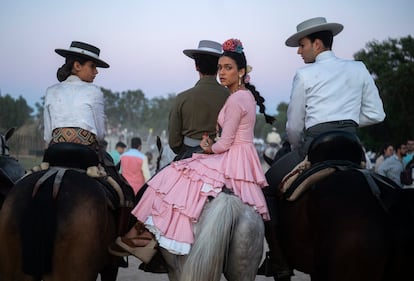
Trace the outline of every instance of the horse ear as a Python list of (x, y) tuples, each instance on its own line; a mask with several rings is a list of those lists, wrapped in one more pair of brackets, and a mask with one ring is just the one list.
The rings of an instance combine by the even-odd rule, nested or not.
[(14, 132), (16, 128), (14, 127), (11, 128), (6, 132), (5, 137), (6, 142), (9, 138), (10, 139)]

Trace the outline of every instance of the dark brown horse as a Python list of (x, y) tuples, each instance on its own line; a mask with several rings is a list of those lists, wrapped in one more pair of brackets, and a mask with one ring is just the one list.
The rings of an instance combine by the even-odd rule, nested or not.
[(16, 158), (10, 156), (8, 147), (7, 142), (10, 139), (14, 132), (15, 128), (11, 128), (4, 135), (0, 135), (0, 210), (2, 205), (7, 194), (10, 190), (16, 181), (22, 177), (25, 173), (24, 167), (20, 164)]
[(3, 244), (0, 248), (0, 280), (4, 281), (19, 280), (28, 280), (63, 281), (67, 280), (90, 281), (95, 281), (100, 272), (102, 280), (115, 280), (118, 268), (114, 262), (114, 257), (108, 253), (107, 247), (117, 236), (116, 220), (114, 211), (110, 207), (107, 191), (102, 183), (86, 174), (84, 169), (55, 167), (31, 174), (18, 181), (7, 196), (0, 214), (0, 240)]
[[(306, 273), (310, 274), (312, 281), (359, 281), (414, 280), (412, 269), (414, 257), (414, 189), (404, 190), (396, 188), (392, 182), (385, 178), (369, 173), (350, 163), (334, 164), (322, 161), (325, 156), (315, 155), (321, 165), (327, 165), (334, 168), (335, 172), (315, 183), (305, 192), (294, 201), (286, 200), (286, 194), (281, 195), (279, 202), (279, 218), (278, 233), (283, 251), (291, 267)], [(334, 144), (331, 148), (335, 150), (350, 151), (345, 148)], [(331, 149), (328, 153), (328, 159), (338, 154)], [(322, 153), (321, 149), (316, 154)]]

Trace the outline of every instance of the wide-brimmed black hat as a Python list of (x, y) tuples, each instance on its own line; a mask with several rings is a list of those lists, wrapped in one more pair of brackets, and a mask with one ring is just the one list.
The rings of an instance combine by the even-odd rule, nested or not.
[(109, 64), (105, 62), (99, 58), (100, 50), (100, 49), (92, 45), (82, 42), (76, 41), (72, 41), (72, 42), (69, 49), (55, 49), (55, 52), (64, 57), (72, 56), (76, 56), (83, 57), (89, 59), (94, 62), (95, 62), (97, 67), (108, 68), (109, 68)]

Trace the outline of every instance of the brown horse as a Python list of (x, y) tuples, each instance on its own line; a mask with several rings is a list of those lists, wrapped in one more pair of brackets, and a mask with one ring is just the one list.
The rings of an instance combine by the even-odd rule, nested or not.
[(68, 280), (89, 281), (95, 281), (100, 272), (102, 281), (115, 281), (118, 268), (115, 262), (115, 258), (108, 253), (107, 247), (117, 237), (116, 217), (108, 202), (109, 197), (103, 183), (86, 175), (85, 170), (76, 168), (51, 167), (47, 170), (36, 172), (18, 181), (7, 196), (0, 214), (0, 241), (3, 241), (0, 251), (0, 280), (5, 281), (17, 280), (21, 281), (54, 280), (64, 281)]
[[(405, 190), (399, 189), (389, 180), (361, 169), (353, 163), (339, 164), (326, 164), (334, 168), (335, 172), (315, 183), (306, 191), (294, 201), (288, 201), (285, 194), (281, 194), (279, 200), (278, 233), (283, 251), (291, 267), (306, 273), (310, 274), (312, 281), (360, 281), (413, 280), (412, 267), (414, 260), (414, 190)], [(345, 155), (349, 150), (345, 147), (331, 144), (325, 156), (319, 155), (324, 151), (319, 149), (313, 157), (322, 165), (326, 165), (324, 158), (333, 159), (338, 155), (338, 150)], [(310, 151), (320, 142), (325, 135), (319, 139), (315, 139)]]
[(10, 156), (9, 149), (6, 142), (10, 139), (14, 132), (15, 128), (10, 128), (4, 135), (0, 135), (0, 196), (0, 209), (8, 192), (9, 192), (15, 182), (25, 174), (25, 168), (20, 164), (16, 158)]

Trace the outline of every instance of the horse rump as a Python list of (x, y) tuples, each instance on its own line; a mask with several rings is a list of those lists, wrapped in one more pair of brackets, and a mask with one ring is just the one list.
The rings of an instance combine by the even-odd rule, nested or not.
[(10, 192), (0, 213), (0, 241), (9, 241), (0, 248), (0, 280), (25, 280), (31, 276), (38, 280), (42, 279), (63, 281), (70, 280), (96, 280), (98, 274), (111, 264), (112, 259), (107, 250), (108, 244), (116, 238), (116, 226), (114, 214), (108, 207), (106, 194), (101, 184), (96, 180), (79, 171), (68, 169), (61, 178), (61, 184), (55, 181), (56, 173), (50, 176), (34, 191), (34, 186), (49, 170), (37, 172), (27, 176), (17, 182)]

